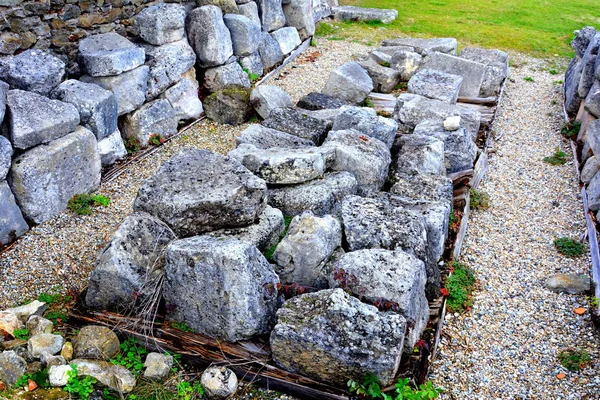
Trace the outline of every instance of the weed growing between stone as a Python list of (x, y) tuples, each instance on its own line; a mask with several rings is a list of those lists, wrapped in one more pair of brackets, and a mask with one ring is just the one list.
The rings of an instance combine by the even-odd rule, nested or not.
[(78, 376), (77, 366), (75, 364), (71, 364), (71, 370), (67, 372), (68, 379), (67, 384), (64, 388), (64, 390), (72, 395), (75, 395), (76, 397), (84, 400), (88, 399), (94, 390), (94, 384), (98, 381), (90, 376), (82, 377)]
[(561, 150), (558, 148), (556, 148), (555, 152), (552, 156), (546, 157), (542, 160), (545, 162), (551, 165), (564, 165), (566, 162), (566, 153)]
[[(279, 243), (280, 242), (276, 243), (272, 246), (266, 249), (263, 254), (268, 261), (272, 262), (273, 260), (273, 255)], [(284, 216), (284, 220), (285, 226), (284, 231), (282, 232), (280, 236), (280, 240), (283, 239), (289, 230), (289, 227), (291, 222), (293, 218), (293, 216)]]
[(59, 293), (60, 288), (56, 286), (54, 293), (43, 293), (38, 296), (38, 301), (44, 302), (48, 305), (48, 309), (44, 315), (45, 318), (51, 320), (56, 325), (67, 321), (68, 317), (68, 311), (72, 306), (76, 299), (76, 290), (70, 291), (66, 294)]
[(489, 194), (481, 190), (475, 189), (470, 189), (470, 205), (472, 209), (479, 210), (484, 210), (490, 208), (490, 199)]
[(577, 240), (567, 237), (562, 237), (555, 240), (554, 244), (558, 252), (568, 257), (577, 257), (581, 256), (584, 252), (585, 248), (584, 244)]
[(567, 138), (575, 138), (578, 134), (581, 126), (581, 122), (579, 121), (571, 121), (566, 123), (565, 123), (561, 129), (561, 135), (562, 135)]
[(155, 146), (159, 146), (167, 140), (164, 138), (159, 134), (151, 134), (148, 141), (148, 144)]
[(591, 358), (588, 352), (584, 350), (578, 349), (569, 348), (560, 352), (557, 357), (561, 365), (565, 368), (571, 371), (578, 371), (588, 366), (591, 362)]
[(137, 152), (141, 149), (139, 140), (134, 137), (129, 137), (124, 140), (124, 144), (127, 152), (128, 154), (132, 154)]
[(16, 329), (13, 331), (13, 335), (15, 339), (24, 340), (28, 340), (29, 338), (29, 331), (26, 329)]
[(91, 214), (92, 210), (91, 206), (92, 207), (101, 206), (107, 207), (110, 203), (110, 199), (106, 196), (102, 195), (92, 195), (83, 193), (85, 194), (78, 194), (72, 197), (69, 201), (67, 206), (69, 210), (73, 212), (78, 215), (86, 216)]
[(34, 382), (39, 388), (46, 389), (50, 387), (48, 372), (47, 370), (42, 370), (35, 373), (31, 373), (23, 375), (14, 385), (16, 388), (20, 388), (28, 386), (30, 380)]
[(472, 305), (471, 295), (476, 281), (472, 271), (465, 265), (456, 261), (449, 262), (449, 269), (451, 273), (446, 280), (444, 289), (442, 289), (443, 294), (447, 295), (447, 308), (449, 312), (463, 312)]
[(443, 390), (439, 388), (434, 387), (430, 381), (420, 385), (416, 389), (411, 386), (409, 378), (400, 378), (395, 385), (395, 390), (390, 394), (384, 392), (377, 377), (372, 374), (368, 374), (359, 382), (350, 379), (347, 383), (350, 393), (357, 395), (359, 398), (368, 399), (399, 400), (427, 400), (436, 399)]
[(527, 76), (523, 78), (525, 80), (523, 81), (530, 82), (534, 82), (534, 79), (532, 77), (528, 76)]
[(110, 362), (115, 365), (120, 365), (130, 370), (136, 377), (140, 375), (144, 367), (143, 357), (148, 354), (147, 349), (139, 345), (137, 339), (130, 337), (121, 342), (120, 351)]

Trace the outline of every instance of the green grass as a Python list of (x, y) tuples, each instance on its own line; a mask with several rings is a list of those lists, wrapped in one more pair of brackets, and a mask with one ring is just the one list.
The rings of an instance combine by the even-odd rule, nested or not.
[[(543, 1), (525, 0), (407, 0), (342, 0), (339, 5), (351, 5), (364, 7), (393, 8), (399, 10), (399, 16), (395, 21), (387, 25), (377, 22), (357, 24), (338, 23), (332, 28), (321, 28), (321, 22), (317, 33), (323, 35), (325, 30), (329, 30), (325, 36), (334, 34), (338, 37), (346, 36), (352, 39), (375, 41), (395, 36), (454, 37), (458, 39), (461, 46), (474, 45), (529, 53), (539, 57), (571, 56), (573, 53), (569, 45), (573, 31), (587, 25), (600, 26), (600, 8), (595, 0), (575, 0), (567, 2), (563, 0), (547, 0)], [(339, 25), (345, 29), (336, 29)]]

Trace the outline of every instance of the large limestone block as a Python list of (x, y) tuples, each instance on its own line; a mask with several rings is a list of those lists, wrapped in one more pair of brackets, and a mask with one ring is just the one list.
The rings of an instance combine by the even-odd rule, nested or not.
[(136, 139), (142, 146), (148, 145), (151, 135), (158, 135), (165, 138), (169, 137), (177, 133), (178, 121), (172, 106), (167, 100), (161, 99), (157, 99), (145, 104), (135, 111), (125, 116), (121, 121), (120, 128), (123, 137)]
[(394, 9), (366, 8), (351, 6), (338, 6), (332, 8), (333, 16), (335, 20), (344, 21), (380, 21), (385, 24), (390, 23), (396, 19), (398, 15), (398, 10)]
[(24, 219), (20, 209), (17, 205), (13, 194), (6, 181), (0, 181), (0, 244), (5, 245), (15, 240), (29, 230), (29, 227)]
[[(404, 50), (398, 50), (391, 53), (390, 67), (400, 73), (400, 79), (403, 81), (409, 81), (412, 77), (417, 71), (421, 65), (423, 60), (422, 56), (416, 52)], [(386, 47), (382, 47), (382, 49), (386, 49)], [(389, 48), (395, 48), (394, 46)]]
[(8, 57), (0, 61), (0, 78), (10, 85), (11, 88), (34, 92), (41, 95), (47, 96), (63, 79), (65, 75), (65, 63), (56, 57), (46, 52), (35, 49), (27, 50), (16, 56)]
[(262, 23), (259, 15), (257, 3), (253, 1), (246, 2), (248, 3), (238, 5), (239, 13), (247, 17), (259, 27), (260, 30)]
[(128, 154), (123, 141), (120, 131), (117, 128), (112, 134), (98, 141), (98, 151), (101, 159), (101, 163), (103, 167), (108, 166), (113, 164), (117, 161), (122, 159)]
[(223, 18), (225, 24), (230, 31), (234, 55), (239, 57), (248, 56), (254, 53), (258, 48), (260, 41), (260, 33), (261, 35), (260, 25), (258, 25), (249, 18), (243, 15), (237, 14), (226, 14)]
[(239, 125), (245, 122), (249, 119), (253, 112), (250, 102), (250, 89), (239, 86), (230, 86), (216, 92), (204, 98), (203, 104), (206, 115), (208, 118), (222, 124)]
[(282, 53), (285, 55), (289, 54), (297, 47), (301, 44), (301, 41), (297, 30), (293, 27), (284, 27), (271, 32), (272, 36), (278, 44)]
[(436, 174), (445, 175), (446, 171), (444, 156), (444, 142), (432, 136), (413, 134), (408, 135), (399, 135), (396, 140), (395, 145), (395, 154), (393, 158), (392, 167), (393, 173), (401, 173), (409, 175), (432, 174)]
[(379, 116), (374, 116), (369, 110), (359, 107), (343, 107), (341, 113), (335, 118), (332, 130), (335, 131), (349, 129), (353, 129), (367, 136), (378, 139), (384, 143), (390, 148), (392, 148), (398, 127), (398, 123), (392, 119)]
[(212, 92), (217, 92), (231, 86), (250, 88), (251, 84), (248, 76), (237, 62), (233, 62), (228, 64), (207, 69), (204, 74), (204, 82), (202, 86)]
[(286, 21), (286, 25), (296, 28), (302, 41), (314, 35), (315, 31), (315, 23), (313, 15), (313, 11), (312, 0), (290, 0), (282, 6)]
[(117, 75), (140, 66), (145, 63), (145, 53), (143, 48), (138, 47), (126, 38), (114, 32), (109, 32), (90, 36), (84, 39), (79, 42), (79, 59), (81, 67), (87, 74), (95, 77), (100, 76), (108, 76)]
[(368, 59), (359, 61), (359, 64), (366, 70), (373, 81), (375, 92), (386, 93), (390, 93), (396, 89), (402, 78), (402, 74), (398, 70), (384, 66), (369, 57)]
[(184, 78), (161, 94), (160, 98), (168, 100), (172, 107), (175, 113), (175, 118), (179, 121), (184, 121), (194, 119), (198, 119), (201, 115), (203, 111), (203, 106), (198, 96), (199, 85), (196, 79), (187, 74)]
[(314, 146), (314, 142), (274, 129), (269, 128), (262, 125), (253, 124), (241, 132), (236, 138), (237, 145), (246, 144), (251, 145), (260, 149), (279, 148), (291, 148), (289, 149)]
[(135, 17), (135, 24), (138, 29), (140, 37), (147, 42), (154, 45), (162, 45), (166, 43), (179, 41), (185, 37), (185, 20), (186, 12), (185, 7), (179, 4), (161, 3), (145, 8)]
[(453, 192), (452, 180), (445, 176), (438, 174), (431, 174), (411, 175), (400, 173), (390, 174), (389, 182), (391, 186), (389, 192), (413, 199), (420, 200), (439, 201), (448, 204), (452, 204)]
[(3, 351), (0, 355), (0, 380), (7, 385), (11, 386), (16, 384), (19, 379), (26, 373), (27, 364), (26, 360), (19, 356), (16, 352), (11, 350), (12, 351)]
[[(95, 379), (102, 385), (116, 392), (128, 393), (132, 391), (136, 384), (135, 376), (126, 368), (120, 365), (115, 365), (107, 361), (80, 359), (75, 359), (70, 362), (77, 367), (77, 376), (82, 377), (89, 376)], [(61, 368), (59, 367), (51, 367), (54, 368)]]
[(509, 74), (509, 58), (507, 53), (500, 50), (473, 48), (464, 48), (460, 53), (460, 57), (469, 60), (481, 63), (487, 66), (480, 94), (483, 97), (495, 96), (499, 94), (503, 82)]
[(262, 84), (252, 90), (250, 100), (252, 105), (259, 115), (264, 119), (268, 118), (273, 109), (292, 106), (292, 100), (290, 95), (282, 89), (276, 86)]
[(374, 87), (373, 82), (367, 71), (356, 62), (352, 61), (341, 66), (331, 72), (323, 92), (324, 94), (335, 97), (352, 104), (357, 104), (363, 102)]
[(258, 6), (263, 31), (267, 32), (271, 32), (283, 27), (286, 21), (285, 16), (283, 12), (281, 0), (257, 0), (256, 2)]
[(278, 43), (270, 34), (266, 32), (262, 32), (258, 50), (262, 63), (264, 70), (266, 71), (270, 70), (282, 61), (284, 57), (284, 55), (281, 50)]
[(187, 36), (189, 41), (197, 56), (198, 64), (201, 68), (205, 68), (224, 64), (233, 54), (233, 50), (231, 38), (229, 31), (223, 21), (222, 11), (217, 6), (211, 5), (206, 5), (193, 10), (187, 15), (186, 26)]
[(346, 104), (340, 99), (317, 92), (312, 92), (308, 94), (303, 96), (297, 103), (297, 107), (308, 110), (338, 109)]
[(5, 179), (7, 175), (11, 165), (13, 150), (12, 146), (9, 140), (3, 136), (0, 136), (0, 181)]
[(408, 46), (414, 48), (414, 51), (422, 55), (427, 55), (428, 53), (437, 52), (448, 54), (456, 55), (457, 40), (453, 38), (434, 38), (430, 39), (420, 38), (412, 38), (396, 38), (384, 40), (381, 46)]
[(46, 144), (35, 147), (17, 157), (13, 162), (13, 166), (8, 176), (8, 181), (20, 207), (25, 217), (35, 223), (41, 223), (46, 221), (56, 214), (66, 209), (68, 201), (76, 194), (91, 192), (99, 187), (101, 175), (101, 162), (96, 139), (93, 133), (82, 127), (78, 127), (74, 132)]
[(466, 97), (478, 97), (481, 89), (486, 71), (486, 66), (481, 63), (442, 53), (437, 52), (433, 52), (426, 57), (423, 62), (422, 67), (423, 68), (444, 72), (449, 74), (462, 76), (463, 80), (460, 88), (459, 95)]
[(423, 68), (414, 74), (408, 82), (408, 92), (424, 96), (428, 98), (444, 101), (450, 104), (456, 104), (458, 96), (463, 80), (461, 76)]
[(310, 116), (306, 111), (296, 109), (289, 107), (284, 108), (276, 108), (271, 110), (268, 118), (263, 121), (264, 126), (291, 134), (301, 138), (310, 140), (317, 145), (322, 143), (331, 127), (330, 123)]
[(120, 352), (120, 342), (117, 336), (113, 330), (105, 326), (95, 325), (87, 325), (80, 329), (80, 330), (72, 340), (74, 358), (108, 360), (112, 358)]
[(196, 5), (199, 7), (210, 5), (216, 6), (221, 9), (224, 14), (235, 14), (239, 13), (239, 11), (236, 0), (196, 0)]

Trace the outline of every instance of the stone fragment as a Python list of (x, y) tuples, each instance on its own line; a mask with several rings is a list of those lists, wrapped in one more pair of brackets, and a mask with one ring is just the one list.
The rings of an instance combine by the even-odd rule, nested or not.
[(27, 366), (27, 362), (14, 351), (5, 351), (0, 353), (0, 382), (2, 382), (9, 386), (15, 385), (18, 380), (25, 374)]
[[(153, 282), (160, 277), (164, 267), (164, 250), (170, 241), (177, 238), (168, 226), (159, 220), (146, 213), (139, 212), (128, 216), (114, 233), (106, 247), (99, 253), (95, 268), (90, 277), (85, 301), (87, 306), (93, 309), (100, 310), (128, 311), (152, 294)], [(75, 356), (81, 358), (79, 354)]]
[(323, 93), (330, 96), (336, 97), (346, 102), (356, 104), (363, 102), (367, 97), (369, 93), (373, 90), (373, 82), (367, 71), (356, 62), (352, 61), (341, 66), (334, 70), (330, 74)]
[(203, 107), (198, 95), (199, 85), (195, 78), (193, 79), (186, 77), (165, 91), (160, 97), (169, 101), (175, 113), (175, 118), (179, 121), (194, 120), (199, 118), (203, 111)]
[(96, 77), (101, 76), (109, 76), (118, 75), (124, 72), (129, 71), (144, 64), (145, 60), (145, 53), (143, 48), (138, 47), (132, 43), (126, 38), (114, 32), (109, 32), (90, 36), (84, 39), (79, 42), (79, 61), (82, 68), (88, 75)]
[(4, 245), (9, 244), (28, 231), (29, 227), (25, 220), (19, 207), (16, 203), (15, 198), (8, 184), (4, 180), (0, 180), (0, 244)]
[(257, 124), (253, 124), (241, 132), (236, 138), (237, 145), (248, 144), (260, 149), (279, 148), (287, 148), (291, 149), (296, 148), (300, 148), (314, 146), (314, 142), (280, 131)]
[(413, 47), (416, 52), (422, 55), (426, 55), (433, 52), (437, 52), (455, 55), (456, 54), (457, 40), (453, 38), (435, 38), (431, 39), (419, 38), (409, 38), (396, 38), (384, 40), (381, 46), (408, 46)]
[(205, 113), (208, 118), (222, 124), (237, 125), (244, 123), (251, 115), (253, 110), (250, 104), (250, 89), (238, 86), (232, 86), (216, 92), (205, 98), (203, 104)]
[[(244, 70), (248, 71), (248, 74), (253, 74), (257, 76), (263, 76), (264, 70), (262, 61), (258, 50), (247, 57), (243, 57), (239, 59), (240, 64)], [(248, 4), (256, 4), (252, 2)], [(260, 46), (260, 39), (259, 44)]]
[(375, 51), (370, 52), (368, 56), (369, 59), (373, 60), (379, 64), (385, 66), (389, 66), (391, 62), (391, 57), (393, 53), (387, 53), (379, 50), (375, 50)]
[(0, 311), (0, 337), (5, 338), (8, 336), (14, 336), (13, 332), (17, 329), (22, 329), (24, 326), (22, 322), (18, 318), (15, 314), (9, 311)]
[(545, 287), (549, 290), (557, 293), (578, 294), (584, 294), (590, 291), (591, 287), (591, 281), (588, 275), (564, 274), (555, 274), (557, 275), (550, 276), (545, 283)]
[(43, 314), (48, 308), (47, 304), (38, 300), (35, 300), (31, 302), (24, 305), (12, 308), (8, 308), (5, 310), (15, 314), (19, 319), (22, 323), (26, 323), (30, 317), (34, 315), (38, 316), (42, 316)]
[(454, 56), (437, 52), (433, 52), (426, 57), (423, 62), (422, 68), (444, 72), (449, 74), (462, 76), (463, 80), (460, 88), (459, 95), (465, 97), (469, 97), (474, 98), (478, 97), (481, 89), (486, 71), (486, 66), (480, 63)]
[(208, 5), (196, 8), (188, 14), (186, 22), (186, 28), (188, 40), (197, 56), (198, 64), (200, 68), (204, 68), (211, 67), (223, 64), (233, 55), (233, 50), (231, 38), (229, 31), (223, 21), (222, 12), (219, 7), (212, 5)]
[(164, 296), (166, 303), (174, 306), (174, 311), (169, 315), (170, 319), (185, 322), (195, 331), (209, 336), (215, 339), (231, 342), (249, 339), (256, 335), (268, 333), (273, 325), (277, 301), (277, 286), (279, 280), (272, 267), (253, 244), (235, 239), (214, 238), (206, 236), (197, 236), (190, 238), (173, 241), (167, 248), (166, 257)]
[(460, 116), (453, 116), (445, 119), (443, 123), (443, 126), (446, 131), (455, 131), (459, 129), (460, 128), (461, 118)]
[(285, 18), (287, 26), (295, 27), (298, 32), (301, 40), (304, 40), (314, 35), (315, 31), (315, 21), (313, 15), (313, 5), (312, 0), (290, 0), (285, 4), (282, 5)]
[(134, 204), (134, 210), (148, 212), (163, 221), (170, 226), (178, 237), (186, 237), (226, 227), (237, 227), (252, 224), (263, 210), (266, 188), (265, 182), (254, 175), (234, 159), (203, 150), (195, 149), (181, 150), (161, 166), (156, 174), (142, 185)]
[(589, 210), (596, 211), (600, 210), (600, 174), (595, 174), (593, 178), (589, 182), (586, 193), (587, 194)]
[(144, 365), (145, 369), (143, 374), (144, 378), (157, 381), (162, 381), (167, 378), (170, 373), (173, 366), (173, 356), (171, 355), (152, 352), (146, 356), (146, 359)]
[(336, 109), (341, 107), (346, 104), (340, 99), (317, 92), (311, 92), (300, 99), (297, 104), (297, 107), (308, 110)]
[(196, 0), (196, 5), (199, 7), (210, 5), (216, 6), (222, 10), (223, 14), (235, 14), (239, 13), (239, 10), (235, 0)]
[(228, 64), (207, 69), (204, 74), (204, 81), (203, 86), (208, 90), (212, 92), (217, 92), (227, 87), (234, 86), (250, 88), (251, 84), (248, 76), (237, 62), (233, 62)]
[(185, 20), (186, 12), (184, 6), (179, 4), (159, 3), (158, 4), (145, 8), (135, 16), (135, 24), (138, 29), (140, 37), (147, 42), (154, 45), (162, 45), (167, 43), (179, 41), (185, 37)]
[(141, 146), (148, 146), (151, 135), (157, 135), (163, 138), (167, 138), (177, 133), (178, 121), (172, 106), (167, 100), (161, 99), (157, 99), (145, 104), (135, 111), (129, 114), (125, 115), (120, 124), (120, 130), (124, 138), (132, 138), (137, 140)]
[(592, 179), (597, 173), (600, 169), (600, 164), (595, 156), (590, 156), (586, 162), (581, 172), (581, 181), (585, 184), (589, 183)]
[(317, 145), (323, 142), (331, 126), (329, 123), (312, 117), (303, 111), (288, 107), (286, 108), (278, 108), (271, 110), (268, 117), (263, 121), (263, 125), (267, 127), (285, 132), (301, 138), (310, 140)]
[(399, 135), (395, 143), (395, 154), (393, 158), (392, 167), (393, 173), (400, 173), (408, 175), (435, 174), (445, 175), (444, 152), (444, 142), (432, 136), (413, 134), (408, 135)]
[(332, 130), (336, 131), (348, 129), (353, 129), (367, 136), (378, 139), (384, 143), (390, 148), (392, 148), (398, 127), (398, 123), (392, 119), (379, 116), (373, 116), (371, 112), (362, 107), (344, 107), (339, 115), (335, 118)]
[(128, 154), (121, 136), (120, 132), (117, 128), (112, 134), (105, 138), (98, 141), (98, 152), (100, 156), (101, 160), (102, 168), (113, 164), (117, 161), (122, 159)]
[(590, 89), (585, 99), (585, 109), (590, 113), (596, 117), (600, 117), (600, 80), (595, 79), (593, 84)]
[(375, 92), (386, 93), (391, 93), (397, 86), (400, 83), (402, 76), (398, 70), (384, 66), (370, 58), (359, 62), (359, 64), (366, 70), (373, 81)]
[(504, 80), (509, 75), (509, 68), (508, 55), (505, 51), (498, 50), (474, 48), (463, 48), (460, 53), (460, 57), (462, 58), (481, 63), (487, 66), (482, 85), (480, 96), (485, 97), (494, 96), (498, 95)]
[(27, 320), (26, 327), (31, 337), (44, 333), (52, 333), (53, 323), (49, 320), (39, 315), (33, 315)]
[(258, 114), (264, 119), (268, 118), (273, 109), (284, 107), (292, 107), (292, 100), (290, 95), (282, 89), (276, 86), (266, 85), (260, 85), (252, 90), (250, 98), (250, 102)]
[(398, 15), (398, 10), (394, 9), (366, 8), (351, 6), (337, 6), (332, 9), (334, 19), (342, 21), (380, 21), (385, 24), (390, 23), (396, 19)]
[(12, 146), (9, 140), (3, 136), (0, 136), (0, 181), (4, 180), (10, 168), (12, 159), (13, 151)]
[(53, 366), (66, 365), (66, 361), (63, 357), (59, 355), (58, 356), (47, 354), (49, 353), (42, 353), (40, 357), (40, 362), (42, 367), (45, 368), (50, 368)]
[(437, 174), (415, 175), (409, 175), (399, 173), (390, 175), (390, 193), (396, 194), (402, 196), (417, 200), (439, 201), (448, 204), (452, 204), (453, 192), (452, 180), (444, 176)]
[(12, 168), (8, 176), (8, 182), (26, 219), (38, 224), (46, 221), (56, 214), (66, 209), (67, 203), (75, 194), (88, 193), (99, 187), (101, 175), (101, 162), (96, 139), (92, 132), (79, 126), (74, 132), (46, 144), (31, 149), (14, 159)]
[(248, 56), (257, 51), (260, 40), (260, 35), (261, 33), (260, 26), (255, 23), (249, 18), (243, 15), (237, 14), (225, 14), (223, 19), (226, 26), (230, 32), (231, 36), (233, 51), (234, 55), (239, 57)]
[(391, 57), (390, 66), (392, 69), (396, 70), (400, 73), (400, 77), (402, 81), (409, 81), (419, 68), (422, 63), (422, 56), (416, 52), (403, 50), (397, 50), (399, 51), (394, 51)]
[(147, 82), (149, 74), (149, 67), (144, 65), (116, 76), (100, 77), (83, 76), (79, 79), (83, 82), (96, 84), (107, 90), (111, 91), (115, 95), (118, 105), (118, 114), (119, 116), (135, 110), (145, 102), (146, 98)]
[(68, 372), (73, 370), (70, 365), (61, 365), (59, 366), (51, 366), (48, 371), (50, 385), (53, 387), (62, 387), (67, 385), (69, 378)]
[(201, 383), (208, 397), (212, 399), (225, 399), (231, 396), (236, 392), (238, 385), (238, 380), (235, 374), (231, 369), (224, 367), (210, 367), (205, 370), (201, 376)]
[(120, 393), (128, 393), (132, 391), (136, 384), (136, 380), (133, 374), (126, 368), (120, 365), (114, 365), (107, 361), (83, 359), (75, 359), (70, 363), (75, 365), (77, 369), (77, 373), (79, 377), (88, 376), (92, 377), (95, 379), (103, 386)]
[(259, 15), (257, 3), (253, 1), (246, 2), (248, 3), (238, 5), (239, 13), (247, 17), (253, 22), (261, 29), (261, 20)]
[[(82, 328), (72, 340), (75, 358), (106, 360), (113, 358), (120, 350), (120, 341), (114, 332), (109, 328), (97, 325), (89, 325)], [(57, 353), (61, 350), (59, 349)]]
[(283, 27), (271, 32), (271, 35), (278, 44), (281, 51), (284, 55), (290, 54), (293, 50), (301, 44), (301, 41), (297, 30), (293, 27)]
[(44, 51), (36, 49), (31, 49), (23, 52), (16, 56), (4, 58), (0, 63), (0, 78), (10, 85), (11, 89), (18, 89), (33, 92), (45, 96), (49, 95), (54, 88), (59, 85), (65, 75), (65, 63), (56, 57)]
[(564, 87), (564, 104), (566, 112), (571, 115), (576, 114), (580, 107), (582, 100), (578, 93), (578, 88), (581, 76), (581, 72), (583, 68), (583, 64), (580, 57), (573, 57), (565, 72)]
[(587, 49), (590, 42), (593, 39), (597, 32), (595, 28), (591, 26), (586, 26), (576, 32), (576, 37), (572, 41), (570, 45), (576, 52), (577, 56), (582, 57)]
[(398, 369), (402, 352), (406, 327), (406, 320), (400, 314), (379, 312), (375, 307), (361, 303), (358, 299), (352, 297), (339, 288), (300, 295), (286, 301), (277, 313), (278, 322), (271, 334), (270, 343), (274, 361), (287, 371), (301, 374), (326, 383), (342, 386), (350, 379), (359, 380), (368, 373), (374, 374), (384, 386), (393, 383)]
[(47, 353), (51, 355), (57, 354), (61, 351), (64, 341), (63, 337), (61, 335), (57, 335), (45, 333), (29, 338), (27, 345), (29, 354), (34, 358), (39, 359), (43, 353)]
[(74, 105), (79, 113), (81, 125), (93, 132), (99, 140), (109, 136), (117, 129), (118, 103), (113, 93), (97, 85), (76, 80), (71, 79), (62, 83), (52, 92), (52, 96), (60, 101)]
[(461, 76), (428, 69), (422, 68), (412, 76), (408, 83), (408, 92), (424, 96), (428, 98), (440, 100), (452, 104), (456, 104), (463, 79)]
[(258, 50), (262, 63), (265, 72), (270, 70), (284, 59), (284, 55), (281, 50), (278, 43), (270, 34), (266, 32), (262, 32)]
[(263, 31), (267, 32), (271, 32), (281, 28), (285, 25), (286, 21), (285, 16), (283, 12), (281, 0), (257, 0), (256, 3), (257, 3)]

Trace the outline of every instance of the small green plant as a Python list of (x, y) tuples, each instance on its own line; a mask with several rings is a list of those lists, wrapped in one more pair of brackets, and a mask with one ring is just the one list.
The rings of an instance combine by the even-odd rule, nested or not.
[(193, 332), (193, 331), (186, 322), (177, 322), (175, 321), (171, 323), (171, 325), (172, 327), (178, 329), (183, 332)]
[(382, 60), (378, 62), (378, 64), (384, 67), (389, 67), (391, 66), (390, 62)]
[(257, 116), (256, 115), (252, 115), (249, 119), (248, 121), (249, 123), (253, 123), (254, 124), (259, 122), (259, 120)]
[(554, 99), (552, 100), (551, 101), (551, 105), (557, 105), (558, 103), (559, 102), (555, 99)]
[(48, 371), (46, 370), (42, 370), (35, 373), (25, 374), (16, 382), (14, 386), (20, 388), (27, 386), (28, 382), (30, 379), (36, 383), (40, 388), (45, 389), (49, 388), (50, 386)]
[(560, 165), (564, 165), (566, 162), (566, 158), (567, 154), (558, 148), (556, 148), (555, 152), (552, 156), (546, 157), (542, 160), (545, 162), (551, 165), (555, 166)]
[[(275, 243), (275, 244), (266, 249), (263, 254), (268, 261), (273, 262), (273, 256), (276, 249), (279, 243)], [(283, 231), (280, 235), (280, 239), (281, 239), (286, 236), (287, 232), (289, 231), (289, 227), (293, 218), (293, 216), (284, 216), (284, 222), (285, 226)]]
[(580, 130), (581, 126), (581, 122), (579, 121), (571, 121), (573, 122), (568, 122), (563, 125), (560, 134), (567, 138), (573, 138), (577, 136)]
[(165, 142), (166, 139), (159, 134), (151, 134), (148, 140), (148, 144), (155, 146), (158, 146)]
[(140, 142), (137, 138), (133, 137), (127, 137), (124, 141), (124, 145), (126, 150), (128, 154), (132, 154), (137, 152), (140, 151), (141, 147), (140, 146)]
[(454, 272), (448, 276), (445, 283), (445, 288), (441, 290), (443, 294), (447, 295), (447, 309), (451, 312), (462, 312), (467, 308), (471, 306), (472, 302), (470, 296), (473, 290), (474, 286), (476, 280), (471, 270), (463, 264), (453, 260), (449, 265), (450, 269)]
[(555, 80), (553, 83), (556, 85), (562, 85), (564, 83), (563, 80)]
[(177, 392), (179, 400), (189, 400), (193, 399), (195, 395), (200, 397), (204, 396), (205, 392), (204, 388), (202, 386), (199, 382), (194, 382), (193, 386), (187, 381), (180, 381), (177, 385)]
[(584, 252), (585, 248), (584, 244), (577, 240), (567, 237), (562, 237), (555, 240), (554, 244), (558, 252), (568, 257), (577, 257), (581, 256)]
[(365, 107), (374, 107), (374, 104), (371, 99), (367, 97), (363, 102), (362, 105)]
[(454, 227), (456, 223), (457, 224), (459, 219), (458, 218), (455, 214), (454, 210), (453, 209), (449, 216), (448, 227), (450, 231)]
[(384, 110), (378, 110), (377, 112), (376, 110), (376, 115), (381, 116), (387, 118), (389, 118), (393, 115), (389, 112)]
[(408, 83), (406, 82), (401, 82), (395, 86), (395, 90), (404, 91), (406, 91), (408, 87)]
[(60, 293), (42, 293), (38, 296), (38, 300), (45, 303), (50, 306), (60, 301), (61, 295)]
[(243, 71), (247, 74), (250, 81), (252, 83), (256, 82), (260, 77), (258, 74), (252, 73), (246, 68), (243, 68)]
[(65, 312), (59, 311), (49, 311), (43, 316), (46, 318), (50, 320), (54, 323), (63, 322), (67, 321), (68, 317)]
[(137, 339), (133, 338), (128, 338), (122, 342), (120, 346), (121, 351), (112, 359), (109, 361), (115, 365), (121, 365), (133, 372), (134, 375), (139, 375), (142, 371), (144, 367), (144, 363), (142, 359), (148, 352), (145, 348), (139, 345)]
[(571, 371), (578, 371), (588, 366), (591, 362), (591, 358), (588, 352), (580, 349), (569, 348), (562, 351), (557, 356), (560, 363), (563, 367)]
[(598, 308), (600, 304), (600, 298), (592, 296), (588, 298), (590, 305), (590, 306), (594, 308)]
[(77, 370), (77, 365), (71, 363), (71, 370), (67, 371), (68, 380), (67, 384), (64, 388), (65, 391), (82, 399), (87, 399), (94, 390), (94, 384), (96, 383), (96, 379), (92, 378), (91, 376), (79, 377)]
[(313, 38), (315, 37), (311, 38), (310, 45), (312, 47), (317, 47), (317, 43), (315, 39)]
[(490, 208), (490, 199), (489, 194), (481, 190), (476, 189), (472, 188), (470, 191), (470, 207), (476, 210), (482, 210)]
[(29, 331), (26, 329), (16, 329), (13, 331), (13, 335), (15, 339), (26, 340), (29, 338)]
[(69, 201), (67, 206), (69, 210), (73, 212), (78, 215), (86, 216), (91, 214), (91, 206), (102, 206), (106, 207), (110, 204), (110, 200), (107, 196), (101, 195), (92, 195), (84, 193), (82, 194), (78, 194), (72, 197)]
[(530, 82), (534, 82), (534, 80), (531, 76), (527, 76), (523, 78), (525, 80), (523, 81)]
[(347, 383), (350, 392), (357, 395), (362, 398), (372, 399), (395, 400), (432, 400), (438, 397), (442, 390), (433, 386), (432, 382), (428, 381), (427, 383), (421, 385), (416, 389), (410, 386), (410, 380), (407, 378), (400, 378), (396, 383), (394, 393), (388, 394), (382, 391), (381, 385), (377, 377), (372, 374), (368, 374), (359, 382), (350, 379)]
[(550, 69), (548, 70), (549, 74), (553, 75), (557, 75), (559, 72), (555, 69)]

